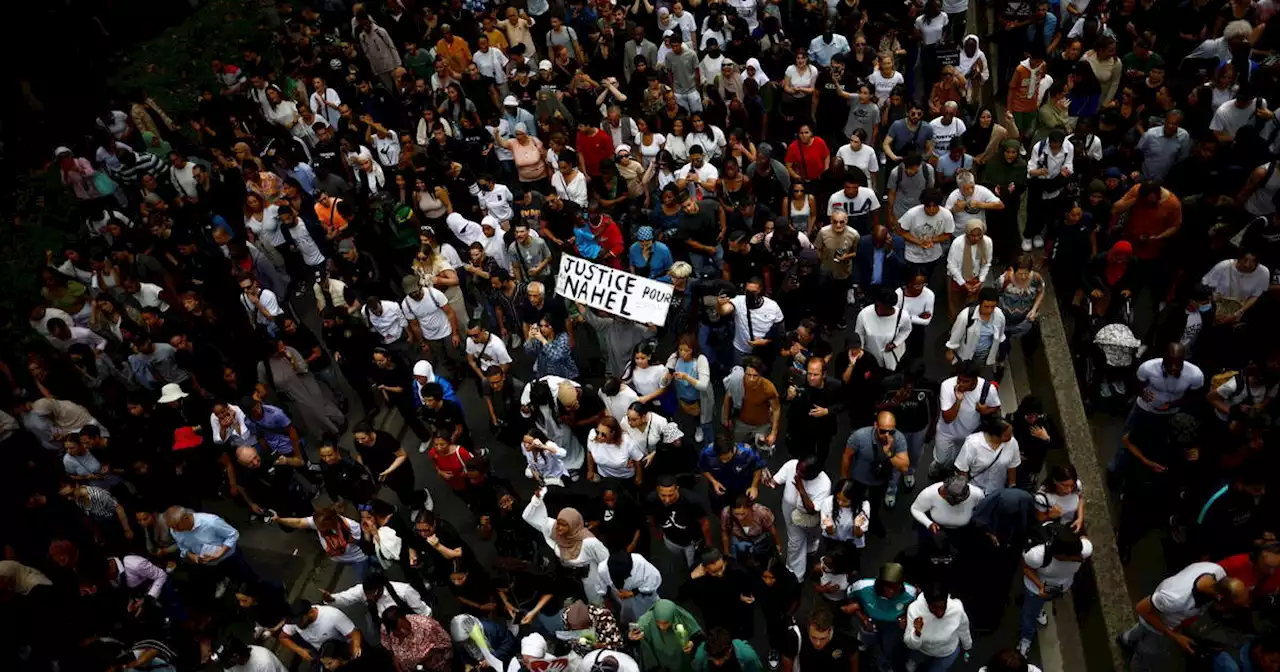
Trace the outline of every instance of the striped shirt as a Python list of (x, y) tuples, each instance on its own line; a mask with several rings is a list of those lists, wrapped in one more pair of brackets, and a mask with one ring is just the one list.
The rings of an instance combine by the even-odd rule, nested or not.
[(118, 504), (117, 500), (106, 490), (93, 486), (83, 486), (77, 490), (74, 502), (89, 516), (96, 519), (109, 519), (115, 517)]

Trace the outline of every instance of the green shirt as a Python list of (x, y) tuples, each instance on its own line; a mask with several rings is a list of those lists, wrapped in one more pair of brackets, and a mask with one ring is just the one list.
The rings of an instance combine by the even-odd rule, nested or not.
[(881, 623), (895, 622), (906, 613), (907, 606), (914, 601), (919, 592), (917, 588), (910, 584), (903, 583), (903, 591), (896, 597), (891, 599), (883, 597), (877, 593), (875, 589), (876, 579), (872, 578), (858, 580), (847, 588), (847, 597), (857, 602), (865, 614), (873, 621)]
[(1166, 64), (1162, 56), (1153, 51), (1144, 59), (1138, 58), (1135, 53), (1131, 52), (1123, 57), (1122, 62), (1124, 71), (1135, 70), (1148, 74), (1153, 67), (1162, 67)]
[(428, 50), (419, 47), (416, 52), (406, 55), (403, 61), (404, 67), (416, 78), (425, 78), (429, 79), (434, 72), (433, 65), (434, 60)]

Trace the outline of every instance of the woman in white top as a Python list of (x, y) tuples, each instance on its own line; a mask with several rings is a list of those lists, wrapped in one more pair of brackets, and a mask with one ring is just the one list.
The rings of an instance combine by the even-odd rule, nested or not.
[(310, 108), (318, 117), (322, 117), (329, 126), (334, 128), (338, 126), (340, 117), (339, 108), (343, 103), (337, 91), (327, 87), (325, 80), (321, 77), (315, 77), (312, 82), (314, 91), (309, 98)]
[(630, 479), (639, 485), (643, 479), (643, 460), (645, 456), (640, 450), (622, 430), (617, 420), (610, 417), (603, 417), (595, 429), (589, 432), (587, 446), (587, 479), (594, 482), (602, 478), (615, 479)]
[(689, 119), (691, 128), (685, 139), (687, 146), (700, 145), (704, 151), (704, 158), (708, 161), (718, 161), (723, 156), (727, 141), (724, 133), (719, 127), (705, 122), (701, 113), (694, 112)]
[(1070, 464), (1058, 464), (1050, 467), (1046, 481), (1037, 491), (1034, 498), (1038, 519), (1042, 522), (1053, 520), (1070, 527), (1078, 534), (1083, 530), (1085, 502), (1082, 493), (1082, 484), (1078, 478), (1075, 468)]
[(571, 150), (566, 150), (556, 157), (558, 170), (553, 173), (551, 181), (553, 187), (560, 198), (573, 202), (584, 209), (588, 207), (588, 184), (585, 175), (576, 168), (577, 162), (576, 153)]
[(291, 100), (285, 99), (276, 87), (267, 88), (266, 96), (269, 104), (265, 111), (269, 121), (276, 125), (289, 130), (293, 136), (301, 138), (308, 135), (306, 128), (300, 124), (297, 104)]
[(871, 513), (870, 503), (865, 496), (865, 487), (850, 479), (844, 479), (837, 483), (832, 496), (827, 498), (820, 503), (819, 508), (823, 536), (834, 541), (850, 544), (855, 548), (865, 548)]
[(906, 354), (906, 343), (913, 330), (913, 326), (910, 314), (905, 311), (897, 295), (886, 287), (874, 288), (873, 303), (859, 311), (855, 323), (855, 332), (861, 340), (862, 348), (875, 359), (880, 366), (889, 371), (895, 371), (902, 359)]
[(254, 239), (264, 241), (270, 245), (277, 248), (284, 245), (286, 240), (278, 218), (278, 206), (273, 204), (264, 207), (264, 201), (261, 196), (254, 193), (248, 193), (245, 198), (245, 225), (253, 235)]
[(527, 463), (525, 476), (532, 479), (535, 471), (546, 485), (564, 486), (563, 479), (569, 475), (563, 461), (568, 451), (551, 441), (542, 430), (531, 427), (522, 438), (521, 449)]
[(836, 154), (836, 160), (847, 168), (859, 168), (867, 177), (867, 184), (873, 186), (877, 184), (876, 179), (879, 163), (874, 149), (866, 143), (865, 131), (859, 127), (853, 131), (848, 144), (840, 147)]
[(814, 92), (814, 87), (818, 74), (817, 68), (810, 63), (807, 51), (802, 47), (796, 49), (795, 64), (787, 67), (784, 74), (783, 89), (799, 104), (803, 105), (803, 114), (807, 119), (809, 101)]
[(971, 482), (989, 496), (994, 496), (999, 490), (1016, 485), (1016, 469), (1021, 463), (1019, 444), (1013, 436), (1012, 425), (997, 414), (982, 417), (979, 431), (972, 434), (965, 440), (955, 460), (955, 470), (968, 476)]
[(666, 144), (666, 138), (663, 134), (654, 132), (643, 118), (634, 119), (638, 134), (636, 142), (642, 163), (646, 170)]
[[(651, 410), (650, 406), (637, 402), (631, 405), (625, 416), (625, 422), (622, 426), (628, 440), (635, 445), (644, 459), (644, 465), (648, 468), (658, 455), (675, 456), (681, 454), (675, 450), (680, 448), (684, 433), (676, 423)], [(691, 468), (691, 464), (667, 466), (679, 466), (685, 469)], [(663, 469), (662, 473), (670, 473), (670, 469)]]
[(892, 90), (898, 85), (904, 83), (904, 76), (900, 73), (895, 71), (894, 54), (884, 53), (879, 57), (879, 68), (868, 77), (868, 81), (874, 88), (877, 102), (883, 110), (889, 104)]
[(971, 650), (973, 643), (968, 616), (961, 601), (950, 597), (946, 589), (937, 585), (924, 590), (906, 609), (906, 626), (902, 640), (908, 650), (908, 660), (912, 663), (909, 668), (933, 672), (950, 670), (963, 651)]
[(682, 118), (673, 119), (670, 132), (666, 135), (664, 149), (670, 153), (674, 162), (673, 165), (683, 165), (688, 163), (688, 150), (689, 144), (686, 140), (685, 135), (685, 124)]
[(808, 193), (803, 183), (793, 180), (791, 186), (791, 195), (783, 201), (783, 215), (789, 218), (794, 229), (801, 232), (808, 232), (810, 228), (810, 221), (817, 211), (814, 197)]
[(631, 388), (616, 377), (609, 377), (602, 385), (598, 394), (604, 405), (606, 415), (620, 420), (625, 417), (629, 408), (638, 400), (639, 396)]
[(592, 604), (601, 605), (604, 591), (600, 589), (599, 566), (608, 560), (610, 554), (605, 545), (588, 530), (581, 514), (574, 508), (562, 508), (554, 520), (549, 518), (544, 498), (546, 488), (538, 488), (523, 512), (523, 519), (540, 532), (563, 566), (569, 569), (586, 567), (588, 573), (582, 580), (585, 595)]
[(637, 345), (631, 364), (624, 373), (622, 380), (633, 388), (639, 396), (638, 401), (643, 404), (652, 405), (666, 392), (671, 380), (667, 367), (662, 364), (656, 364), (651, 361), (657, 350), (656, 341), (644, 341)]
[(906, 285), (894, 291), (911, 320), (914, 329), (906, 342), (906, 355), (914, 357), (923, 354), (924, 336), (933, 316), (935, 300), (935, 295), (928, 285), (928, 277), (917, 269), (912, 274)]
[(953, 242), (947, 254), (947, 271), (949, 282), (948, 296), (950, 313), (953, 320), (962, 307), (972, 302), (978, 292), (986, 282), (991, 266), (993, 240), (985, 234), (985, 225), (982, 220), (972, 218), (965, 221), (965, 233), (962, 239)]

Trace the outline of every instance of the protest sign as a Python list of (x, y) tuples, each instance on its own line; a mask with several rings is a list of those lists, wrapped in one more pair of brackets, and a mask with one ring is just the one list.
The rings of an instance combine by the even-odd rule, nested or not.
[(562, 256), (556, 281), (556, 293), (567, 300), (584, 304), (639, 323), (661, 326), (665, 323), (672, 297), (673, 289), (671, 285), (601, 265), (567, 254)]

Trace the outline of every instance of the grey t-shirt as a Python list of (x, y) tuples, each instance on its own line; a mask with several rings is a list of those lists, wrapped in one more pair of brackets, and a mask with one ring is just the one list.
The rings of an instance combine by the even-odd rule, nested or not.
[[(524, 279), (531, 279), (530, 270), (536, 267), (551, 255), (548, 245), (542, 238), (535, 238), (531, 236), (528, 245), (522, 245), (517, 241), (510, 244), (508, 248), (508, 255), (513, 268), (519, 268)], [(548, 275), (553, 270), (549, 264), (537, 277), (541, 278)]]
[[(883, 464), (890, 459), (880, 450), (875, 426), (867, 426), (854, 431), (850, 436), (846, 444), (846, 448), (854, 451), (854, 459), (850, 477), (856, 482), (864, 485), (873, 486), (885, 485), (888, 481), (888, 475), (893, 467)], [(907, 443), (904, 435), (895, 429), (893, 451), (895, 455), (907, 452)], [(877, 471), (881, 476), (877, 479)]]
[(905, 166), (901, 165), (896, 166), (889, 174), (886, 184), (887, 188), (896, 191), (894, 206), (894, 217), (901, 217), (909, 208), (920, 204), (920, 199), (924, 190), (934, 184), (934, 168), (925, 162), (914, 175), (905, 174)]
[(844, 136), (851, 136), (855, 130), (862, 129), (866, 135), (865, 142), (874, 143), (876, 137), (873, 133), (874, 125), (879, 121), (881, 112), (880, 107), (874, 102), (862, 104), (855, 101), (850, 108), (844, 131)]
[(567, 26), (563, 26), (559, 32), (552, 30), (548, 31), (547, 36), (547, 42), (551, 47), (558, 46), (563, 46), (570, 51), (570, 55), (573, 56), (573, 49), (572, 44), (578, 40), (576, 33), (573, 28)]
[(665, 57), (665, 65), (672, 74), (673, 78), (673, 85), (676, 92), (685, 93), (695, 90), (696, 86), (695, 72), (698, 66), (698, 57), (687, 47), (679, 54), (669, 50)]

